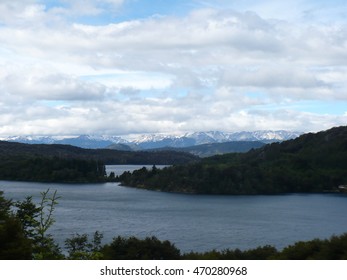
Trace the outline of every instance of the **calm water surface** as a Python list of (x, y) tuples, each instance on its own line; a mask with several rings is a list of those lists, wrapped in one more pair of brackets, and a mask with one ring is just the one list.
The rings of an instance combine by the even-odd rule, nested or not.
[[(235, 248), (246, 249), (268, 244), (273, 245), (280, 249), (297, 241), (318, 238), (327, 238), (334, 234), (338, 235), (347, 231), (347, 196), (336, 194), (314, 194), (310, 195), (298, 194), (271, 196), (220, 196), (175, 194), (156, 192), (123, 187), (116, 183), (94, 184), (81, 184), (71, 185), (0, 181), (0, 190), (5, 191), (5, 197), (20, 200), (29, 195), (33, 196), (36, 202), (40, 197), (40, 192), (50, 189), (57, 190), (61, 197), (54, 213), (56, 221), (51, 231), (57, 241), (63, 246), (63, 241), (74, 233), (85, 234), (92, 234), (97, 230), (104, 232), (104, 242), (109, 242), (116, 235), (144, 237), (153, 235), (163, 240), (171, 240), (182, 252), (195, 251), (205, 251), (215, 249)], [(130, 166), (115, 169), (120, 172), (135, 168)], [(114, 167), (108, 167), (109, 171), (115, 171)]]

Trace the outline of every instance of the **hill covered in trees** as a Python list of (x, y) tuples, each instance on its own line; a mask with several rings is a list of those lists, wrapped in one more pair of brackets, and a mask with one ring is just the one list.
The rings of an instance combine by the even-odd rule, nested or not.
[(68, 158), (50, 157), (42, 157), (38, 156), (34, 157), (26, 156), (11, 156), (13, 157), (2, 158), (0, 162), (0, 180), (30, 181), (39, 182), (50, 182), (73, 183), (83, 183), (104, 182), (107, 180), (105, 166), (102, 162), (94, 160), (88, 160)]
[(85, 149), (69, 145), (53, 144), (28, 144), (0, 141), (0, 159), (16, 156), (27, 156), (34, 157), (38, 156), (43, 157), (55, 157), (69, 159), (97, 160), (107, 164), (155, 164), (171, 165), (172, 164), (181, 164), (198, 160), (198, 158), (188, 153), (172, 151), (160, 151), (146, 152), (142, 151), (136, 152), (112, 150), (108, 149)]
[(105, 168), (105, 164), (170, 164), (185, 163), (191, 161), (197, 160), (197, 157), (186, 153), (170, 151), (154, 152), (132, 152), (104, 150), (84, 149), (67, 145), (27, 144), (0, 141), (0, 180), (12, 180), (25, 181), (48, 182), (78, 183), (103, 182), (112, 178), (106, 178)]
[(242, 154), (240, 153), (228, 154), (207, 158), (197, 163), (169, 167), (159, 170), (155, 168), (151, 170), (143, 169), (135, 171), (131, 174), (127, 173), (122, 174), (119, 178), (123, 185), (162, 191), (207, 194), (271, 194), (301, 192), (315, 192), (336, 191), (338, 186), (347, 184), (347, 127), (343, 126), (316, 133), (305, 134), (295, 139), (282, 142), (269, 144)]
[(201, 157), (208, 157), (220, 154), (231, 153), (243, 153), (255, 148), (259, 148), (265, 145), (265, 142), (255, 141), (229, 141), (231, 142), (214, 143), (204, 144), (187, 147), (180, 148), (170, 147), (166, 147), (152, 150), (153, 151), (168, 150), (170, 151), (185, 152)]

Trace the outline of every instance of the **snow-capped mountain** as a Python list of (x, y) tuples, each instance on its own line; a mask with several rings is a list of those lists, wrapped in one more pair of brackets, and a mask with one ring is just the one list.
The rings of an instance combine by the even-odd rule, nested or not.
[(228, 139), (226, 134), (222, 132), (216, 131), (213, 131), (209, 132), (199, 132), (189, 133), (185, 134), (185, 137), (190, 139), (194, 139), (195, 141), (195, 145), (206, 144), (218, 142), (224, 142)]
[(69, 138), (66, 138), (59, 140), (54, 141), (55, 144), (64, 144), (76, 146), (84, 148), (95, 149), (100, 148), (104, 148), (114, 143), (126, 143), (126, 141), (119, 137), (115, 136), (110, 137), (106, 136), (81, 135), (81, 136)]
[(14, 136), (1, 139), (7, 141), (18, 142), (32, 144), (65, 144), (72, 145), (84, 148), (106, 148), (113, 144), (122, 144), (124, 148), (128, 145), (130, 150), (157, 149), (155, 148), (171, 147), (180, 148), (203, 144), (220, 143), (232, 141), (261, 141), (267, 143), (287, 140), (295, 138), (302, 134), (301, 132), (285, 131), (284, 130), (276, 131), (266, 130), (268, 131), (250, 131), (234, 132), (230, 133), (218, 131), (200, 132), (193, 132), (180, 135), (152, 134), (140, 135), (127, 140), (119, 136), (86, 135), (82, 135), (77, 137), (49, 136)]
[(104, 136), (86, 135), (82, 135), (77, 137), (52, 136), (13, 136), (1, 139), (1, 140), (13, 142), (17, 142), (29, 144), (63, 144), (76, 146), (78, 147), (94, 149), (99, 148), (104, 148), (114, 143), (120, 144), (129, 143), (120, 137), (116, 136)]
[(14, 142), (24, 143), (31, 144), (52, 144), (56, 141), (53, 137), (47, 136), (9, 136), (11, 137), (2, 138), (1, 140), (5, 141)]
[(254, 131), (252, 132), (246, 131), (230, 133), (228, 137), (230, 141), (259, 141), (268, 142), (283, 141), (296, 138), (302, 134), (304, 134), (302, 132), (284, 131), (286, 130), (273, 131), (269, 130), (267, 131)]
[(273, 131), (269, 130), (267, 131), (249, 131), (235, 132), (229, 133), (217, 131), (203, 132), (199, 132), (189, 133), (184, 136), (186, 137), (195, 139), (196, 144), (221, 143), (231, 141), (252, 141), (273, 142), (282, 141), (292, 139), (297, 137), (301, 135), (301, 132), (296, 132), (280, 130), (281, 131)]

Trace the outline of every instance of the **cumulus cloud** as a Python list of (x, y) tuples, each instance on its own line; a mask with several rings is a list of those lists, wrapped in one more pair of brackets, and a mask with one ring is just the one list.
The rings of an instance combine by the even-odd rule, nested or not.
[(321, 24), (271, 18), (255, 12), (213, 8), (193, 10), (183, 16), (157, 16), (95, 25), (78, 17), (98, 16), (119, 9), (125, 1), (117, 0), (60, 1), (50, 7), (43, 1), (28, 0), (16, 1), (5, 0), (0, 2), (0, 85), (1, 125), (0, 134), (15, 134), (16, 128), (21, 128), (21, 134), (79, 134), (90, 132), (116, 134), (201, 130), (276, 129), (287, 129), (302, 130), (313, 129), (346, 122), (346, 115), (315, 114), (299, 106), (302, 101), (321, 100), (346, 102), (347, 26), (342, 23)]
[[(50, 8), (50, 12), (64, 16), (72, 17), (81, 16), (97, 16), (106, 12), (110, 10), (115, 11), (121, 7), (126, 0), (75, 0), (71, 1), (67, 0), (61, 0), (57, 1), (57, 5)], [(60, 1), (60, 6), (59, 4)]]
[(29, 75), (26, 73), (21, 75), (15, 74), (6, 77), (2, 80), (3, 86), (3, 91), (17, 97), (23, 97), (28, 99), (43, 100), (85, 100), (102, 99), (105, 91), (105, 86), (98, 84), (94, 84), (85, 82), (73, 77), (61, 74), (55, 74), (47, 75), (43, 74), (39, 75)]

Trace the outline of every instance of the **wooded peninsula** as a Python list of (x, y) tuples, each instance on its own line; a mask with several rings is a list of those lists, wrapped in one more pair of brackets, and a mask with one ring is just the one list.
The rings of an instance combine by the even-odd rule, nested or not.
[[(147, 151), (135, 152), (100, 149), (84, 149), (66, 145), (40, 145), (13, 143), (0, 141), (0, 180), (10, 180), (48, 182), (77, 183), (88, 183), (112, 181), (118, 181), (127, 186), (167, 192), (176, 192), (196, 194), (216, 194), (239, 195), (270, 194), (289, 193), (336, 192), (347, 184), (347, 126), (343, 126), (316, 133), (305, 134), (295, 139), (282, 142), (269, 144), (245, 153), (230, 153), (201, 159), (189, 153), (173, 151)], [(106, 176), (105, 164), (132, 164), (153, 165), (152, 169), (142, 168), (131, 173), (127, 172), (116, 178)], [(163, 169), (155, 168), (160, 164), (172, 165)]]
[(160, 170), (154, 167), (150, 170), (143, 168), (132, 173), (126, 172), (117, 178), (123, 185), (160, 191), (199, 194), (219, 194), (238, 195), (261, 194), (332, 192), (338, 192), (338, 188), (347, 184), (347, 126), (341, 126), (317, 133), (311, 133), (305, 134), (295, 139), (282, 142), (269, 144), (257, 149), (253, 149), (246, 153), (234, 153), (215, 156), (203, 159), (198, 162), (172, 166)]
[(161, 165), (183, 164), (189, 162), (198, 161), (199, 158), (188, 153), (173, 151), (157, 151), (147, 152), (143, 151), (135, 152), (110, 150), (108, 149), (84, 149), (68, 145), (52, 144), (26, 144), (0, 141), (0, 180), (31, 181), (40, 182), (79, 183), (90, 183), (111, 181), (114, 179), (106, 177), (105, 165), (127, 164), (142, 165), (154, 164)]

